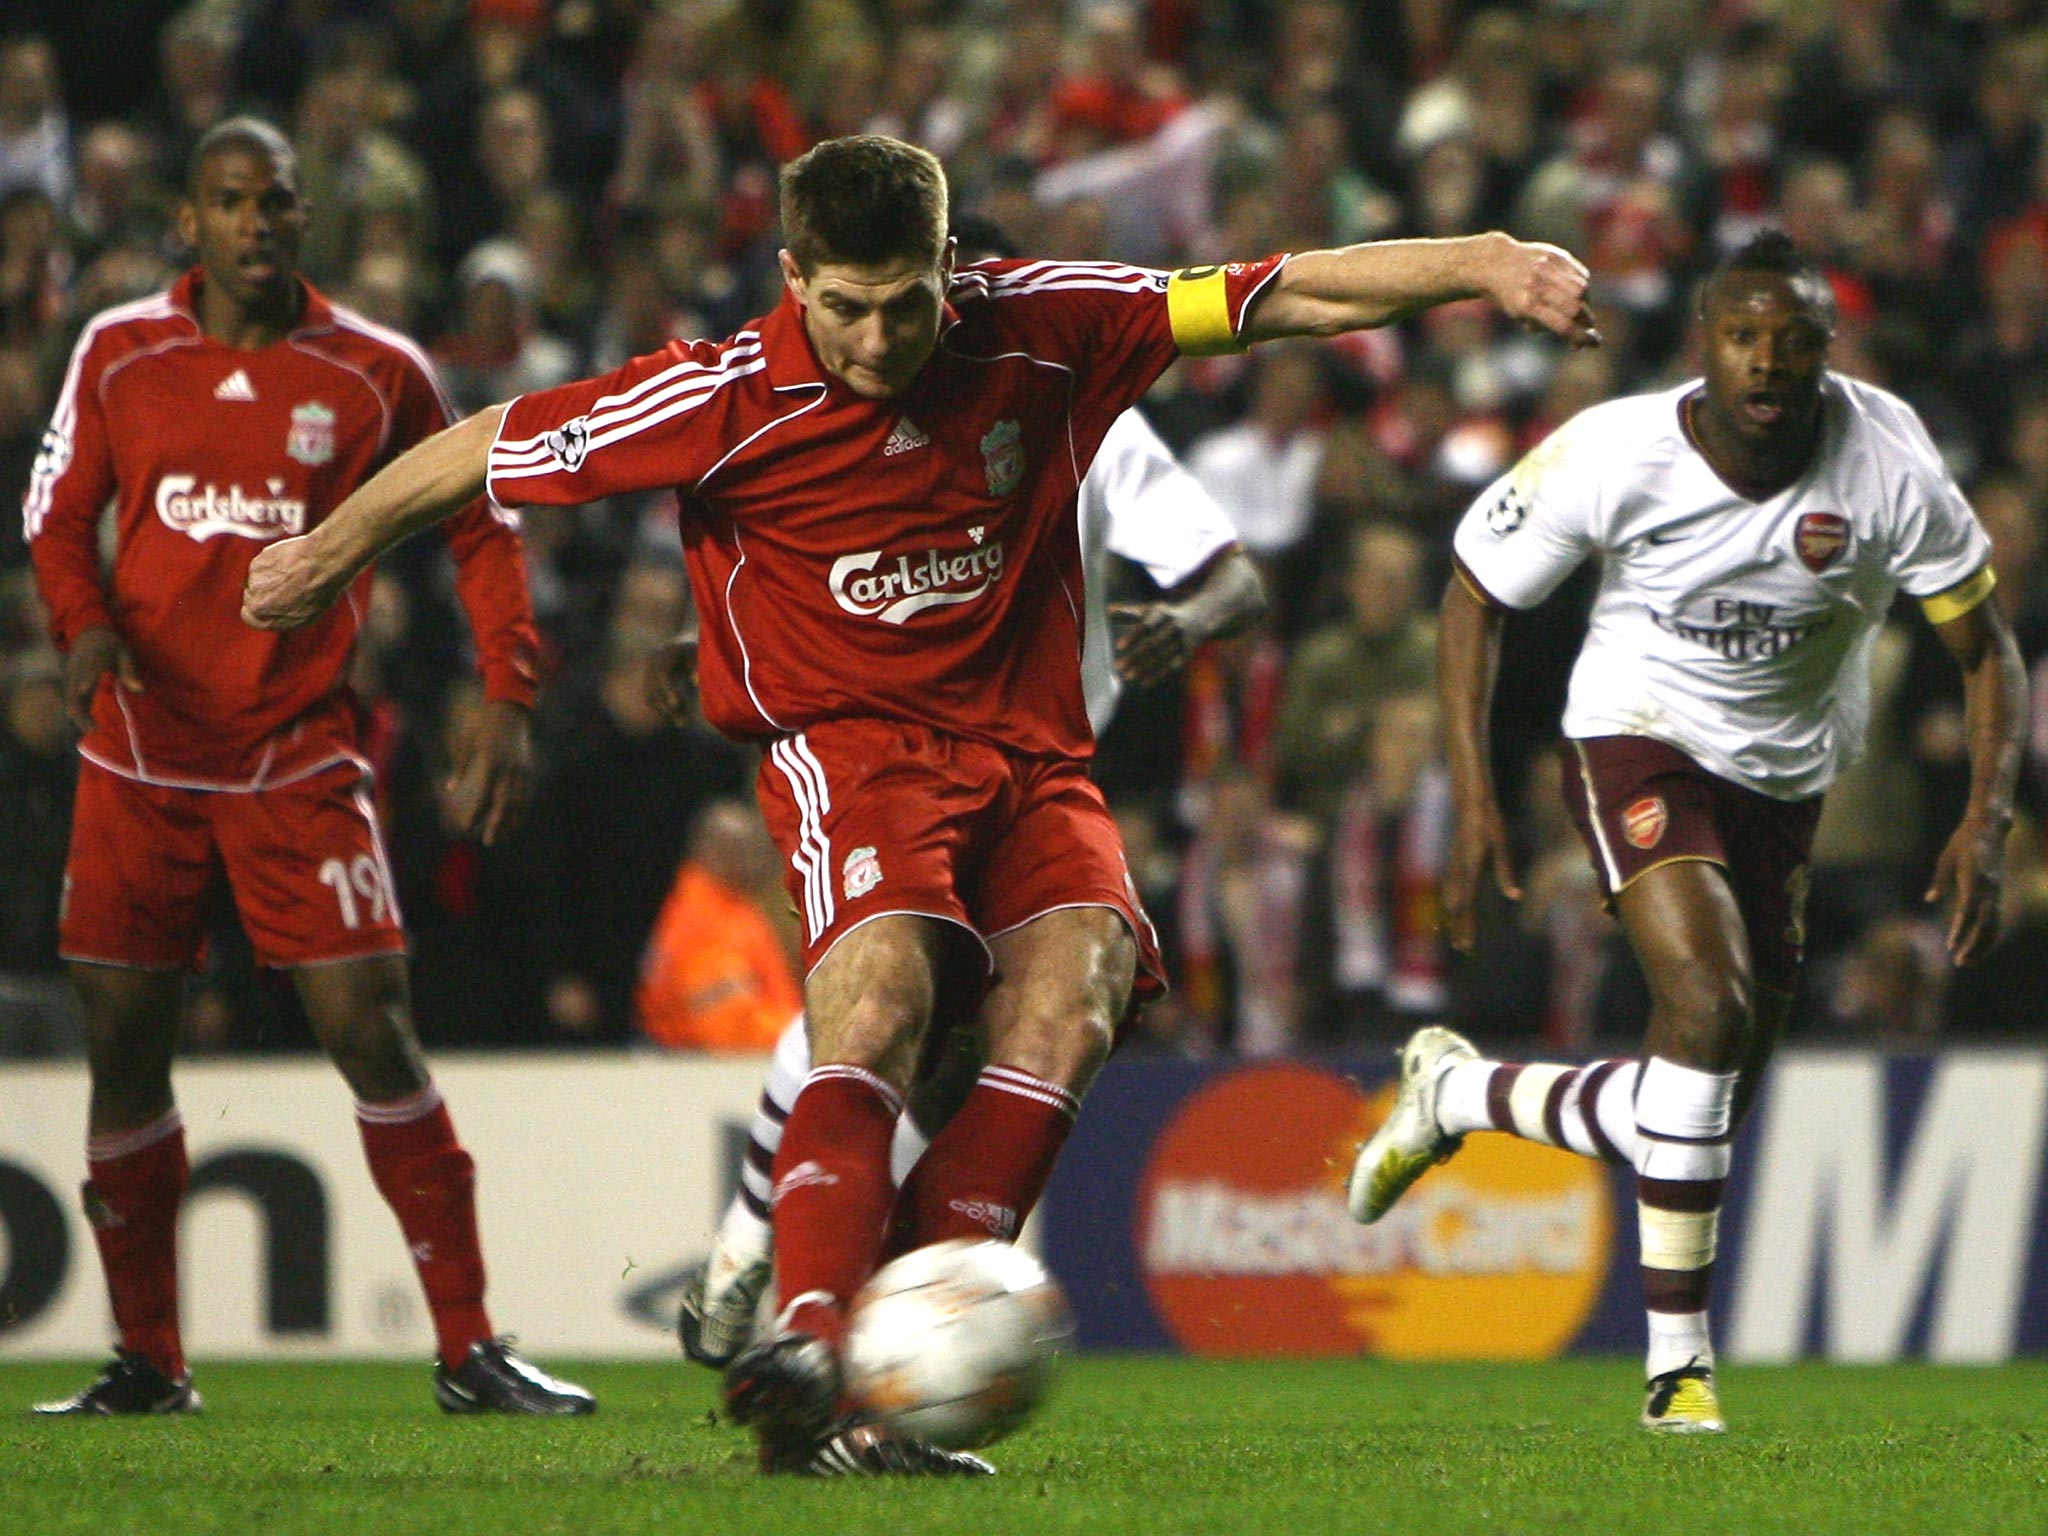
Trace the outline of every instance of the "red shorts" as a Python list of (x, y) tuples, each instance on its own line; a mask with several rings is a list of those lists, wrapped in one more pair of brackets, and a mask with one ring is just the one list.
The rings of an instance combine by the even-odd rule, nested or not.
[(367, 770), (348, 762), (278, 787), (240, 793), (164, 787), (129, 779), (81, 761), (60, 931), (60, 951), (66, 959), (170, 971), (195, 965), (203, 950), (202, 901), (216, 873), (224, 873), (257, 958), (266, 965), (285, 967), (404, 951), (404, 936)]
[(1804, 950), (1804, 909), (1811, 849), (1822, 806), (1821, 795), (1786, 802), (1749, 790), (1705, 769), (1678, 749), (1648, 737), (1618, 736), (1564, 742), (1563, 789), (1566, 803), (1609, 899), (1647, 871), (1680, 860), (1700, 860), (1723, 867), (1746, 927), (1754, 975), (1759, 984), (1786, 993), (1796, 988)]
[(808, 974), (844, 935), (878, 916), (918, 914), (959, 925), (985, 943), (1053, 910), (1107, 906), (1125, 918), (1140, 950), (1134, 1002), (1163, 992), (1164, 974), (1154, 931), (1130, 880), (1116, 824), (1081, 762), (1024, 757), (916, 725), (874, 720), (833, 720), (774, 743), (764, 758), (756, 787), (767, 824), (788, 863), (785, 879), (800, 916)]

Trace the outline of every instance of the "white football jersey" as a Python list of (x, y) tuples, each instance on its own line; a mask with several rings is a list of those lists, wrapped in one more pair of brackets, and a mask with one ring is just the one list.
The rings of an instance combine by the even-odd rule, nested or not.
[(1112, 718), (1122, 685), (1113, 665), (1112, 637), (1106, 611), (1108, 556), (1113, 553), (1143, 566), (1161, 588), (1172, 588), (1190, 577), (1236, 538), (1230, 518), (1174, 456), (1136, 409), (1127, 411), (1111, 425), (1079, 490), (1079, 529), (1086, 589), (1082, 678), (1087, 714), (1098, 737)]
[(1720, 479), (1686, 435), (1680, 404), (1700, 383), (1593, 406), (1566, 423), (1477, 499), (1455, 532), (1455, 552), (1476, 582), (1501, 603), (1520, 609), (1540, 602), (1589, 556), (1601, 559), (1600, 584), (1569, 690), (1563, 730), (1572, 739), (1635, 734), (1665, 741), (1716, 774), (1778, 799), (1798, 799), (1821, 792), (1861, 751), (1869, 719), (1869, 650), (1898, 590), (1924, 600), (1936, 623), (1955, 617), (1990, 590), (1989, 542), (1912, 408), (1887, 391), (1831, 373), (1823, 383), (1824, 428), (1814, 460), (1800, 481), (1764, 502), (1751, 502)]

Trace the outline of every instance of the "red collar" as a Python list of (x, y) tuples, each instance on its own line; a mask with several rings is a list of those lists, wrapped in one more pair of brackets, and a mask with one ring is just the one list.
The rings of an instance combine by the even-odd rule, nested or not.
[[(292, 337), (329, 332), (336, 328), (332, 303), (301, 276), (297, 280), (302, 294), (302, 308), (299, 323), (287, 334)], [(199, 318), (199, 296), (205, 281), (203, 269), (195, 266), (184, 273), (169, 290), (169, 303), (203, 333)]]

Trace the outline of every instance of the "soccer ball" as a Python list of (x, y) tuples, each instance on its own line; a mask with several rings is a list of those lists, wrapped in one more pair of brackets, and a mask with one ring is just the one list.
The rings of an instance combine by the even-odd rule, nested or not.
[(990, 1445), (1018, 1428), (1047, 1394), (1057, 1354), (1070, 1343), (1073, 1329), (1066, 1301), (1057, 1284), (1033, 1256), (1003, 1241), (955, 1239), (914, 1250), (886, 1265), (872, 1277), (856, 1299), (844, 1356), (847, 1386), (855, 1400), (899, 1432), (952, 1450)]

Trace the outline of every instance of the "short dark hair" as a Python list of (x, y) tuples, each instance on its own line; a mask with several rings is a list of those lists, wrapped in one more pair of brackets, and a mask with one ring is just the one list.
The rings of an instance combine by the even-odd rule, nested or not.
[(882, 135), (854, 135), (824, 141), (784, 167), (780, 177), (780, 207), (785, 243), (801, 269), (808, 274), (825, 262), (869, 266), (908, 256), (938, 264), (947, 237), (948, 190), (939, 159), (923, 149)]
[(241, 150), (268, 157), (282, 176), (296, 187), (298, 182), (298, 157), (289, 139), (271, 123), (252, 115), (230, 117), (214, 125), (201, 136), (192, 150), (187, 169), (187, 190), (196, 188), (201, 166), (213, 155), (229, 150)]
[(1785, 230), (1766, 227), (1717, 261), (1700, 284), (1695, 306), (1703, 319), (1713, 296), (1727, 278), (1737, 274), (1768, 274), (1783, 277), (1817, 317), (1830, 335), (1836, 329), (1837, 307), (1833, 286), (1819, 264), (1800, 250)]

